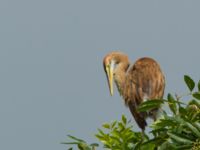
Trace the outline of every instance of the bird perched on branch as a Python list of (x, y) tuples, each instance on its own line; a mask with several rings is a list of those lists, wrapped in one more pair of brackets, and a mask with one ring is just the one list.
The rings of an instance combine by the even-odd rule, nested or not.
[(138, 112), (137, 107), (144, 101), (154, 99), (160, 99), (163, 97), (165, 85), (165, 79), (163, 74), (158, 63), (154, 59), (146, 57), (138, 59), (130, 68), (130, 63), (127, 55), (120, 52), (111, 52), (105, 56), (103, 60), (103, 64), (104, 68), (107, 78), (110, 92), (111, 96), (113, 95), (113, 79), (115, 82), (117, 87), (120, 94), (123, 98), (126, 106), (128, 106), (136, 122), (140, 128), (144, 131), (147, 125), (146, 120), (147, 117), (150, 117), (156, 120), (156, 116), (158, 109), (154, 109), (149, 112)]

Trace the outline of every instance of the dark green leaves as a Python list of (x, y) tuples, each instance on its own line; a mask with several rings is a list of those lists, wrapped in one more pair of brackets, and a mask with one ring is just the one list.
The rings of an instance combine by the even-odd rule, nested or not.
[(177, 110), (176, 101), (171, 94), (168, 94), (168, 98), (167, 96), (168, 100), (168, 104), (171, 111), (175, 114), (177, 113)]
[(111, 124), (106, 123), (102, 125), (104, 128), (109, 129), (111, 128), (110, 125)]
[[(195, 83), (192, 78), (186, 75), (184, 77), (185, 82), (187, 85), (190, 91), (191, 92), (192, 92), (195, 86)], [(197, 85), (198, 91), (196, 92), (191, 93), (192, 96), (193, 94), (193, 97), (199, 100), (200, 100), (200, 79)]]
[(198, 86), (198, 90), (200, 93), (200, 81), (199, 79)]
[(200, 138), (200, 132), (192, 123), (188, 122), (185, 123), (188, 128), (188, 129), (192, 131), (193, 135), (196, 135), (197, 138)]
[[(97, 147), (100, 146), (96, 143), (88, 144), (83, 140), (73, 136), (69, 135), (67, 136), (72, 140), (74, 141), (70, 142), (63, 142), (60, 144), (75, 145), (80, 149), (78, 150), (94, 150), (96, 146)], [(73, 150), (73, 148), (71, 147), (67, 150)]]
[(193, 96), (194, 97), (199, 100), (200, 100), (200, 92), (196, 92), (192, 94)]
[(127, 122), (126, 116), (122, 115), (121, 121), (116, 121), (109, 123), (105, 123), (102, 125), (102, 129), (98, 129), (98, 134), (97, 132), (96, 136), (102, 144), (103, 142), (104, 147), (112, 150), (130, 150), (135, 149), (133, 148), (137, 146), (136, 145), (140, 144), (142, 140), (142, 133), (135, 132), (131, 130), (132, 128), (133, 127), (129, 125), (130, 123), (131, 122)]
[(162, 103), (164, 103), (164, 101), (162, 100), (156, 99), (154, 100), (149, 100), (145, 102), (143, 102), (143, 103), (139, 105), (138, 111), (143, 112), (151, 110), (155, 108), (159, 108)]
[(127, 122), (127, 120), (125, 116), (123, 114), (122, 116), (122, 120), (125, 125)]
[[(145, 131), (148, 135), (144, 134), (141, 132), (137, 132), (133, 131), (132, 122), (130, 125), (130, 121), (127, 121), (127, 118), (123, 114), (120, 121), (114, 121), (110, 123), (104, 123), (98, 131), (96, 135), (97, 139), (102, 143), (105, 149), (116, 150), (152, 150), (157, 149), (162, 150), (173, 149), (171, 150), (178, 149), (176, 150), (190, 149), (195, 150), (200, 149), (200, 86), (200, 81), (198, 82), (196, 91), (194, 90), (195, 84), (191, 77), (185, 75), (184, 80), (190, 92), (179, 96), (173, 96), (172, 94), (168, 94), (167, 99), (155, 99), (144, 102), (138, 107), (138, 111), (145, 112), (159, 107), (163, 104), (167, 107), (167, 113), (162, 109), (161, 117), (156, 120), (154, 123), (148, 126), (152, 128), (150, 132)], [(73, 141), (69, 142), (65, 142), (62, 144), (74, 145), (80, 150), (94, 150), (99, 144), (88, 144), (83, 140), (70, 135), (68, 137)], [(189, 101), (185, 100), (183, 104), (182, 98), (185, 96), (190, 96)], [(73, 150), (73, 146), (67, 149), (69, 150)], [(169, 109), (172, 111), (168, 111)]]
[(177, 142), (181, 144), (191, 144), (194, 142), (189, 140), (190, 139), (184, 138), (180, 135), (175, 133), (172, 133), (168, 132), (167, 135), (168, 133), (169, 137), (173, 139)]
[(184, 80), (187, 85), (187, 86), (191, 92), (193, 90), (195, 86), (195, 82), (191, 79), (192, 78), (187, 75), (185, 75), (184, 78)]

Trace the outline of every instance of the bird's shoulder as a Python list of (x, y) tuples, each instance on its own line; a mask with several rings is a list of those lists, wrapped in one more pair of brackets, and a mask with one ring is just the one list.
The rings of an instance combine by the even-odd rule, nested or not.
[(151, 66), (158, 65), (158, 63), (156, 62), (157, 61), (152, 58), (148, 57), (143, 57), (141, 58), (140, 58), (137, 60), (136, 61), (133, 65), (133, 68), (135, 66), (136, 67), (140, 67)]
[(142, 57), (144, 58), (139, 58), (129, 69), (127, 73), (127, 82), (133, 81), (131, 82), (136, 83), (141, 83), (141, 85), (145, 83), (146, 84), (150, 81), (154, 82), (158, 80), (156, 79), (160, 79), (164, 80), (164, 76), (161, 70), (159, 65), (154, 59), (147, 57)]
[[(144, 57), (140, 58), (137, 60), (136, 61), (130, 68), (128, 72), (130, 73), (137, 72), (135, 73), (140, 73), (144, 71), (147, 72), (145, 71), (149, 72), (151, 70), (152, 71), (156, 69), (160, 69), (160, 67), (158, 63), (153, 58), (147, 57)], [(149, 71), (147, 71), (148, 69)]]

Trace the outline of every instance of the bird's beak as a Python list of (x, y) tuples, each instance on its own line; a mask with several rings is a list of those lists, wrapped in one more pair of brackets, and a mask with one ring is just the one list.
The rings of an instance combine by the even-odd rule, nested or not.
[(111, 67), (109, 66), (107, 67), (106, 68), (107, 76), (109, 87), (110, 93), (112, 97), (113, 95), (113, 69), (111, 65)]

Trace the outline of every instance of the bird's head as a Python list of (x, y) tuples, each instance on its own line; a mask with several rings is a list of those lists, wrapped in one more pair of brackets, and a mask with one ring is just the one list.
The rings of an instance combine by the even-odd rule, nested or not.
[(129, 66), (128, 57), (126, 55), (120, 52), (112, 52), (108, 54), (104, 57), (103, 61), (104, 71), (105, 71), (108, 83), (111, 96), (113, 95), (113, 79), (115, 76), (116, 71), (120, 63), (124, 62), (124, 61), (128, 63)]
[(113, 95), (113, 75), (115, 63), (115, 60), (111, 57), (108, 55), (104, 58), (103, 64), (104, 66), (104, 71), (105, 71), (108, 83), (109, 84), (109, 88), (111, 96)]

